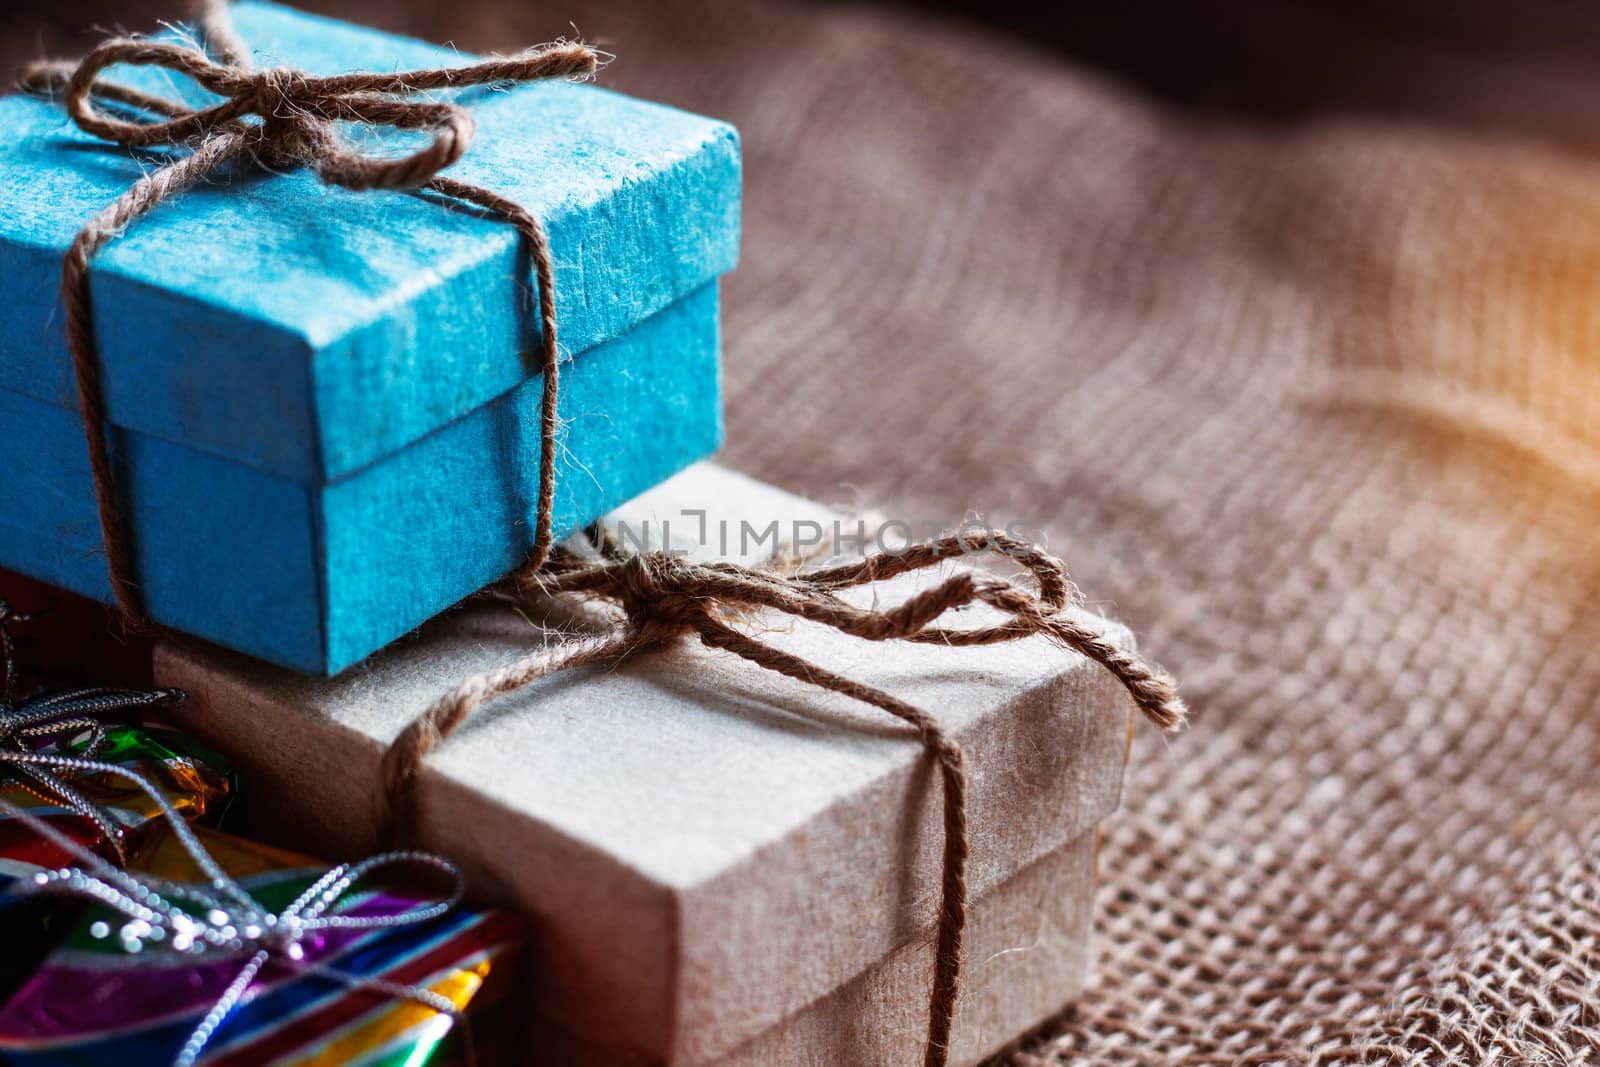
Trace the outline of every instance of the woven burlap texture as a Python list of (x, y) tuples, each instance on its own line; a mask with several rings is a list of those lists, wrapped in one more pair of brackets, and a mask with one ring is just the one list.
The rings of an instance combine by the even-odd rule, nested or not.
[(1267, 129), (1182, 119), (1019, 46), (872, 9), (687, 3), (504, 4), (325, 3), (322, 8), (479, 49), (581, 29), (619, 53), (605, 83), (736, 121), (748, 155), (745, 259), (726, 289), (729, 462), (760, 477), (843, 504), (892, 502), (905, 515), (958, 521), (967, 507), (1043, 525), (1085, 588), (1182, 678), (1197, 724), (1178, 741), (1139, 740), (1123, 810), (1110, 822), (1101, 857), (1098, 973), (1086, 998), (1013, 1057), (1025, 1064), (1515, 1064), (1595, 1062), (1600, 1044), (1600, 164), (1508, 140), (1365, 120)]

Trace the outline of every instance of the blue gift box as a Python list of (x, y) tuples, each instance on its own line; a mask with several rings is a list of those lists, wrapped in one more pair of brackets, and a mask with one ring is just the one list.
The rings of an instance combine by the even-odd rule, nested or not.
[[(527, 355), (537, 343), (530, 263), (513, 229), (502, 221), (430, 195), (330, 189), (308, 172), (235, 171), (159, 208), (95, 257), (90, 281), (112, 442), (145, 605), (156, 621), (301, 671), (335, 673), (515, 567), (529, 548), (540, 450), (537, 413), (542, 384)], [(548, 82), (470, 96), (479, 137), (450, 174), (517, 200), (545, 223), (557, 269), (556, 300), (564, 356), (556, 532), (569, 532), (714, 450), (721, 440), (717, 278), (736, 262), (740, 163), (737, 136), (728, 125), (584, 85)], [(0, 383), (0, 437), (10, 445), (1, 473), (0, 565), (102, 599), (110, 598), (58, 293), (62, 256), (79, 227), (163, 158), (101, 143), (76, 129), (56, 102), (15, 95), (0, 102)], [(262, 3), (237, 5), (236, 23), (262, 65), (284, 63), (317, 73), (462, 64), (454, 51)], [(170, 96), (186, 92), (161, 71), (112, 69), (110, 78)]]

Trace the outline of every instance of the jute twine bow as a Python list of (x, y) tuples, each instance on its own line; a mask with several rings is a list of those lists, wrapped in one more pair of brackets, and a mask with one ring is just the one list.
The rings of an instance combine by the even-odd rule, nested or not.
[[(241, 959), (240, 970), (192, 1031), (173, 1061), (175, 1067), (192, 1067), (233, 1010), (244, 1001), (262, 970), (272, 962), (296, 972), (385, 996), (409, 1000), (455, 1019), (459, 1014), (453, 1002), (431, 990), (358, 975), (305, 960), (304, 940), (324, 932), (390, 929), (426, 923), (451, 911), (463, 898), (464, 880), (455, 866), (434, 854), (401, 849), (329, 868), (287, 906), (275, 912), (263, 906), (216, 862), (181, 816), (147, 778), (132, 770), (91, 759), (34, 755), (36, 765), (53, 773), (99, 773), (120, 775), (159, 806), (173, 834), (204, 877), (205, 883), (179, 883), (147, 874), (121, 870), (89, 852), (25, 810), (0, 797), (0, 813), (23, 821), (30, 829), (74, 857), (78, 866), (40, 872), (12, 887), (14, 896), (66, 895), (91, 901), (121, 914), (125, 920), (116, 935), (128, 952), (164, 952), (185, 960)], [(358, 915), (346, 913), (361, 883), (379, 871), (403, 866), (428, 869), (449, 881), (449, 892), (394, 915)], [(467, 1060), (473, 1059), (469, 1032), (461, 1028)]]
[[(430, 91), (557, 78), (584, 79), (597, 71), (604, 55), (586, 44), (561, 42), (463, 67), (317, 77), (289, 68), (252, 70), (248, 50), (231, 25), (224, 0), (204, 0), (199, 25), (218, 62), (192, 47), (152, 40), (116, 39), (103, 43), (76, 64), (55, 61), (33, 64), (23, 75), (25, 89), (63, 94), (69, 115), (86, 133), (129, 148), (180, 147), (188, 153), (145, 176), (80, 229), (64, 258), (62, 284), (68, 338), (112, 591), (125, 621), (138, 627), (147, 620), (109, 454), (105, 400), (93, 329), (88, 263), (103, 246), (157, 206), (240, 158), (252, 157), (271, 167), (309, 166), (326, 183), (354, 190), (428, 190), (483, 208), (510, 223), (526, 240), (535, 271), (540, 309), (541, 437), (542, 442), (533, 555), (541, 560), (551, 546), (559, 366), (553, 264), (543, 225), (525, 208), (490, 190), (439, 173), (460, 159), (474, 138), (474, 120), (465, 106), (421, 97)], [(103, 70), (122, 64), (160, 67), (188, 77), (223, 100), (211, 107), (195, 108), (101, 80)], [(335, 124), (340, 122), (430, 133), (430, 142), (412, 153), (392, 158), (349, 149)], [(143, 117), (122, 119), (96, 106), (99, 99)]]
[[(1179, 728), (1187, 714), (1171, 677), (1108, 639), (1101, 620), (1081, 608), (1062, 562), (1028, 543), (996, 534), (979, 547), (1018, 564), (1033, 578), (1036, 590), (975, 570), (963, 570), (891, 608), (861, 608), (838, 594), (973, 555), (975, 545), (957, 535), (823, 569), (792, 573), (725, 562), (702, 563), (664, 553), (624, 554), (608, 543), (598, 563), (559, 548), (543, 568), (524, 568), (514, 580), (524, 593), (594, 598), (613, 607), (619, 616), (610, 630), (543, 647), (505, 667), (468, 678), (439, 699), (403, 731), (386, 754), (383, 767), (388, 827), (415, 826), (415, 782), (426, 756), (486, 702), (558, 672), (592, 664), (614, 664), (638, 652), (692, 636), (710, 648), (725, 650), (765, 669), (875, 706), (911, 726), (940, 769), (943, 797), (943, 842), (941, 886), (925, 1065), (945, 1064), (961, 988), (963, 938), (969, 901), (965, 874), (970, 844), (966, 816), (967, 773), (962, 746), (932, 714), (879, 689), (839, 675), (742, 632), (728, 618), (764, 608), (871, 641), (899, 641), (957, 647), (984, 646), (1040, 634), (1103, 665), (1121, 681), (1145, 716), (1164, 731)], [(1005, 617), (992, 625), (963, 629), (938, 624), (950, 613), (973, 604), (985, 604)]]
[(173, 704), (185, 698), (181, 690), (129, 691), (104, 688), (82, 688), (50, 694), (38, 693), (19, 701), (15, 651), (10, 624), (28, 618), (13, 612), (8, 603), (0, 599), (0, 654), (4, 660), (3, 698), (0, 702), (0, 766), (11, 769), (34, 795), (66, 807), (89, 822), (112, 853), (119, 867), (127, 862), (123, 830), (102, 808), (92, 802), (71, 781), (76, 775), (31, 758), (50, 742), (68, 743), (88, 735), (77, 755), (91, 759), (102, 751), (107, 734), (102, 716)]

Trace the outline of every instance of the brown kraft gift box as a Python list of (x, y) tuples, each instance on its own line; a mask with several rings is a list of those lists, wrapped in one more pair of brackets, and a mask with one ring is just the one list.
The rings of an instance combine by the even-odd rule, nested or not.
[[(457, 861), (478, 898), (524, 910), (532, 919), (526, 1001), (531, 1062), (766, 1067), (917, 1063), (925, 1037), (941, 841), (940, 784), (922, 747), (903, 725), (836, 693), (804, 685), (687, 641), (632, 657), (615, 669), (587, 667), (544, 679), (485, 707), (431, 754), (417, 782), (413, 842)], [(972, 1064), (1066, 1005), (1081, 991), (1087, 966), (1097, 824), (1118, 806), (1130, 723), (1128, 694), (1108, 671), (1039, 637), (972, 649), (867, 642), (777, 616), (739, 621), (764, 641), (935, 712), (964, 747), (969, 764), (970, 896), (966, 976), (951, 1062)], [(462, 677), (509, 662), (572, 624), (571, 616), (483, 595), (332, 680), (314, 679), (183, 640), (157, 647), (156, 681), (190, 691), (178, 725), (235, 757), (255, 833), (328, 855), (363, 855), (380, 847), (379, 765), (388, 746), (407, 724)], [(728, 549), (716, 529), (833, 522), (835, 512), (712, 464), (698, 464), (612, 516), (636, 535), (669, 526), (675, 546), (707, 521), (714, 535), (683, 548), (713, 556)], [(895, 600), (931, 580), (911, 574), (847, 596)]]

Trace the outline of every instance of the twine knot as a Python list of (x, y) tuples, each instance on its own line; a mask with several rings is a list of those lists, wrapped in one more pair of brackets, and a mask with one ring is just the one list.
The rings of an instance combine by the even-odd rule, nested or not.
[(693, 569), (686, 561), (662, 551), (634, 555), (615, 565), (611, 573), (612, 581), (611, 596), (621, 608), (630, 625), (642, 634), (658, 639), (695, 630), (709, 610), (704, 599), (695, 593)]
[(308, 90), (308, 79), (300, 72), (290, 67), (272, 67), (251, 76), (249, 86), (243, 91), (252, 93), (251, 111), (261, 119), (257, 156), (269, 165), (285, 167), (308, 161), (312, 150), (311, 143), (302, 128), (306, 115), (313, 113), (316, 102)]

